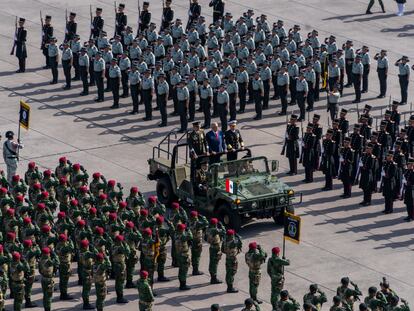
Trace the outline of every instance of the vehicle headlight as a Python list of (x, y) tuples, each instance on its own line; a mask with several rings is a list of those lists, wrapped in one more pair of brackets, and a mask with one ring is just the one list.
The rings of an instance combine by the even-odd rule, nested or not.
[(234, 202), (237, 206), (238, 205), (241, 203), (241, 200), (239, 199), (235, 199)]
[(257, 207), (257, 203), (255, 202), (253, 202), (251, 206), (252, 208), (256, 208)]
[(294, 194), (294, 191), (292, 189), (288, 191), (288, 195), (291, 196), (295, 195)]
[(286, 200), (285, 197), (280, 197), (280, 201), (279, 199), (280, 204), (284, 204)]

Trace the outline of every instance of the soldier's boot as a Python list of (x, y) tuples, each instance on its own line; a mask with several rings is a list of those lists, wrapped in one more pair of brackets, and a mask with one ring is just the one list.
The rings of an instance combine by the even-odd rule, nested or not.
[(166, 276), (165, 278), (164, 272), (158, 272), (158, 276), (157, 281), (160, 282), (166, 282), (170, 281)]
[(133, 280), (130, 280), (126, 282), (125, 288), (129, 289), (134, 288), (135, 288), (135, 286), (133, 282), (131, 281)]
[(238, 293), (239, 291), (235, 288), (234, 288), (232, 284), (229, 284), (227, 288), (227, 293)]
[(26, 298), (25, 301), (25, 308), (33, 308), (37, 307), (37, 304), (32, 302), (31, 299), (32, 298)]
[(220, 284), (223, 282), (219, 280), (216, 275), (212, 275), (211, 277), (210, 284)]
[(101, 307), (97, 307), (96, 310), (99, 311), (103, 311), (103, 308)]
[(85, 303), (83, 303), (83, 307), (81, 307), (85, 310), (92, 310), (96, 308), (88, 302)]
[(66, 293), (62, 293), (61, 292), (60, 297), (59, 299), (64, 301), (67, 300), (72, 300), (73, 298), (72, 296)]
[(199, 270), (198, 266), (193, 266), (193, 268), (192, 275), (195, 276), (199, 275), (203, 275), (203, 272), (199, 271)]
[(187, 284), (186, 286), (186, 281), (180, 281), (180, 285), (179, 290), (184, 290), (184, 291), (186, 290), (190, 290), (191, 289)]
[(82, 283), (82, 279), (79, 278), (78, 281), (78, 285), (82, 285), (83, 281)]
[(260, 300), (256, 297), (252, 297), (252, 298), (257, 304), (261, 304), (264, 302)]
[(122, 294), (117, 294), (117, 296), (116, 303), (120, 303), (123, 304), (128, 303), (128, 300), (122, 296), (124, 295)]

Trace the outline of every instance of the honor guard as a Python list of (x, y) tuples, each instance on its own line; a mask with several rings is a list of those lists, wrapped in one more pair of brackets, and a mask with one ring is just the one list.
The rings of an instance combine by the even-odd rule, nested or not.
[(265, 110), (269, 108), (270, 89), (270, 85), (272, 76), (272, 72), (269, 66), (269, 64), (267, 60), (265, 60), (262, 65), (262, 67), (260, 71), (260, 77), (263, 83), (263, 109)]
[(189, 10), (188, 12), (189, 18), (188, 16), (188, 21), (186, 29), (188, 32), (189, 27), (200, 17), (201, 13), (201, 6), (198, 2), (198, 0), (192, 0), (190, 4)]
[(96, 39), (100, 36), (104, 26), (104, 20), (102, 17), (102, 8), (96, 8), (96, 14), (92, 21), (91, 28), (91, 33), (90, 38), (92, 38)]
[(152, 102), (154, 87), (154, 81), (152, 76), (151, 75), (151, 70), (147, 69), (142, 80), (141, 95), (141, 99), (144, 105), (145, 109), (145, 114), (144, 121), (148, 121), (152, 120)]
[(409, 59), (407, 56), (402, 56), (402, 58), (396, 61), (395, 66), (397, 66), (399, 71), (398, 78), (399, 76), (399, 81), (401, 93), (401, 99), (400, 104), (403, 105), (407, 104), (408, 91), (408, 87), (410, 74), (410, 66), (408, 65)]
[(352, 179), (355, 184), (357, 181), (357, 176), (359, 160), (363, 149), (364, 138), (363, 137), (360, 133), (360, 124), (355, 124), (353, 129), (353, 133), (349, 136), (351, 139), (351, 145), (350, 143), (351, 148), (354, 152), (354, 157), (352, 173)]
[(198, 85), (193, 72), (192, 71), (189, 75), (187, 87), (189, 91), (189, 122), (193, 122), (195, 117), (196, 93), (197, 95), (198, 91)]
[(311, 64), (308, 64), (304, 74), (306, 82), (307, 82), (308, 86), (307, 104), (306, 112), (307, 111), (313, 111), (314, 102), (315, 94), (315, 90), (316, 76), (315, 71), (312, 66)]
[(165, 5), (163, 8), (162, 18), (161, 27), (160, 31), (164, 31), (163, 30), (171, 27), (174, 17), (174, 10), (172, 10), (171, 6), (172, 0), (167, 0), (165, 1)]
[(388, 74), (389, 62), (387, 56), (387, 51), (385, 50), (381, 50), (381, 52), (376, 54), (373, 59), (377, 61), (377, 72), (379, 81), (380, 89), (380, 94), (376, 97), (379, 98), (383, 98), (386, 96), (387, 88), (387, 82)]
[(372, 106), (367, 104), (366, 104), (361, 115), (361, 118), (364, 117), (368, 120), (367, 121), (368, 125), (372, 127), (373, 122), (373, 118), (370, 114), (370, 112), (372, 108)]
[(89, 66), (89, 57), (87, 53), (87, 49), (83, 46), (80, 51), (80, 54), (78, 62), (79, 64), (80, 79), (82, 80), (83, 90), (80, 94), (80, 96), (85, 96), (89, 94), (89, 84), (88, 80)]
[(94, 63), (95, 55), (97, 54), (98, 50), (98, 49), (95, 44), (95, 40), (91, 39), (90, 39), (88, 44), (87, 45), (87, 52), (89, 59), (89, 72), (90, 74), (89, 81), (90, 79), (89, 86), (95, 86), (95, 77), (93, 73), (94, 69), (93, 67)]
[(368, 80), (369, 76), (370, 68), (371, 61), (369, 53), (369, 49), (367, 46), (363, 46), (362, 49), (361, 54), (361, 58), (362, 56), (361, 62), (363, 66), (362, 86), (362, 93), (366, 93), (368, 90)]
[(299, 128), (296, 124), (298, 117), (297, 115), (291, 115), (290, 121), (286, 129), (284, 145), (282, 149), (281, 155), (285, 155), (289, 160), (289, 165), (290, 169), (287, 174), (292, 175), (297, 175), (297, 160), (299, 157), (299, 142), (298, 144), (299, 137)]
[(42, 36), (41, 47), (44, 57), (45, 55), (45, 59), (46, 65), (42, 68), (44, 69), (48, 69), (50, 68), (48, 51), (48, 47), (50, 40), (53, 36), (53, 32), (54, 30), (52, 24), (51, 26), (51, 21), (52, 17), (50, 15), (46, 15), (45, 17), (45, 21), (42, 28)]
[(67, 41), (63, 43), (62, 58), (62, 65), (66, 83), (64, 87), (62, 89), (67, 90), (71, 88), (71, 70), (73, 62), (73, 54), (71, 49), (69, 46), (69, 41), (68, 43)]
[(187, 131), (188, 119), (189, 94), (189, 91), (186, 85), (186, 80), (182, 79), (179, 84), (177, 90), (177, 99), (178, 103), (177, 104), (178, 112), (180, 119), (180, 133), (184, 133)]
[(407, 128), (407, 138), (409, 146), (409, 155), (412, 157), (414, 153), (414, 115), (411, 115), (408, 122), (409, 122), (409, 124)]
[(283, 66), (280, 70), (277, 75), (277, 86), (278, 94), (280, 97), (282, 108), (281, 112), (279, 112), (279, 115), (285, 115), (287, 114), (287, 110), (288, 104), (287, 97), (289, 86), (290, 81), (288, 72), (287, 71), (287, 67)]
[(79, 63), (79, 58), (81, 46), (80, 40), (80, 36), (79, 35), (75, 35), (73, 40), (71, 42), (71, 48), (73, 56), (73, 65), (75, 73), (74, 77), (71, 79), (74, 81), (78, 81), (80, 80)]
[(314, 114), (312, 121), (313, 127), (312, 133), (315, 135), (315, 142), (314, 146), (315, 152), (315, 157), (314, 170), (319, 170), (321, 151), (321, 146), (322, 132), (322, 128), (319, 123), (320, 118), (320, 114)]
[(59, 49), (56, 43), (57, 41), (55, 37), (51, 37), (48, 46), (48, 50), (49, 66), (51, 70), (52, 76), (52, 80), (49, 84), (57, 84), (58, 82), (58, 71), (59, 53)]
[(255, 104), (255, 109), (256, 115), (254, 119), (255, 120), (261, 120), (262, 118), (262, 108), (263, 110), (262, 102), (264, 94), (264, 87), (263, 82), (260, 77), (260, 74), (257, 70), (252, 81), (252, 93)]
[(204, 116), (204, 121), (203, 128), (205, 129), (210, 127), (211, 119), (211, 108), (213, 96), (213, 90), (209, 83), (209, 79), (207, 78), (203, 80), (203, 85), (199, 88), (200, 94), (200, 105), (202, 109)]
[(303, 165), (305, 170), (305, 179), (303, 180), (305, 183), (309, 183), (313, 182), (313, 177), (315, 158), (315, 150), (314, 146), (316, 141), (316, 136), (312, 133), (313, 127), (313, 123), (308, 123), (303, 139), (301, 152), (300, 161)]
[(401, 122), (401, 115), (398, 111), (399, 102), (397, 101), (393, 101), (392, 103), (390, 119), (394, 124), (395, 137), (396, 136), (398, 136), (400, 124)]
[(70, 11), (69, 19), (66, 23), (65, 34), (65, 41), (70, 42), (73, 40), (76, 34), (77, 30), (77, 24), (75, 20), (76, 14), (77, 13), (71, 12)]
[(363, 145), (365, 145), (368, 140), (369, 142), (371, 135), (371, 131), (372, 129), (370, 125), (369, 127), (368, 120), (365, 116), (362, 115), (360, 119), (361, 124), (360, 127), (360, 133), (363, 137), (364, 138)]
[(406, 221), (410, 221), (414, 220), (414, 165), (414, 159), (410, 157), (408, 160), (406, 173), (404, 173), (403, 182), (403, 189), (404, 193), (403, 195), (404, 203), (406, 206), (407, 213), (407, 217), (405, 219)]
[(339, 108), (339, 100), (341, 96), (337, 86), (336, 84), (332, 87), (331, 91), (328, 92), (328, 97), (327, 99), (328, 103), (328, 107), (327, 109), (330, 113), (331, 120), (333, 120), (336, 118)]
[(321, 169), (325, 176), (325, 185), (322, 189), (322, 191), (327, 191), (332, 190), (333, 185), (332, 178), (336, 175), (335, 168), (334, 157), (335, 141), (332, 140), (332, 136), (333, 132), (332, 129), (328, 129), (322, 144), (322, 150), (323, 150), (321, 158)]
[(19, 68), (16, 72), (16, 73), (20, 73), (25, 72), (26, 66), (27, 51), (26, 47), (27, 33), (26, 29), (24, 28), (25, 20), (24, 18), (19, 18), (18, 27), (15, 35), (14, 42), (15, 49), (14, 50), (15, 54), (18, 59), (19, 64)]
[(390, 150), (387, 154), (386, 160), (384, 164), (382, 169), (381, 176), (380, 190), (384, 196), (385, 202), (385, 208), (383, 213), (388, 214), (393, 213), (393, 206), (395, 198), (395, 192), (400, 190), (396, 188), (397, 186), (397, 177), (398, 171), (396, 163), (394, 161), (394, 152)]
[(231, 72), (227, 85), (227, 91), (229, 95), (229, 104), (230, 120), (235, 120), (236, 118), (236, 111), (237, 99), (239, 92), (239, 87), (237, 82), (235, 79), (235, 74)]
[(237, 153), (236, 151), (240, 149), (244, 149), (244, 144), (240, 131), (236, 128), (237, 124), (237, 120), (231, 120), (229, 123), (230, 129), (225, 132), (225, 140), (227, 147), (227, 160), (230, 161), (237, 160)]
[(338, 176), (342, 182), (344, 187), (344, 193), (339, 197), (343, 198), (347, 198), (351, 197), (351, 191), (353, 182), (352, 177), (352, 170), (354, 158), (354, 151), (350, 148), (351, 138), (349, 137), (345, 137), (343, 146), (340, 150), (340, 162)]
[(112, 94), (113, 96), (113, 105), (109, 108), (114, 109), (120, 108), (119, 107), (119, 92), (121, 76), (121, 71), (117, 63), (117, 59), (113, 58), (111, 62), (111, 66), (109, 68), (109, 76)]
[(125, 4), (121, 3), (118, 6), (118, 12), (116, 13), (115, 20), (115, 34), (122, 36), (125, 29), (127, 25), (127, 16), (124, 12), (125, 6)]
[(121, 72), (121, 77), (122, 87), (123, 91), (121, 97), (126, 99), (129, 95), (128, 74), (128, 73), (131, 67), (131, 62), (128, 56), (128, 51), (124, 51), (119, 61), (119, 65)]
[(95, 75), (95, 79), (97, 87), (97, 91), (98, 97), (94, 100), (97, 102), (103, 102), (104, 100), (104, 87), (105, 67), (105, 62), (103, 58), (102, 57), (102, 52), (97, 52), (95, 56), (93, 67), (94, 72), (92, 73)]
[(217, 21), (222, 21), (223, 19), (224, 14), (225, 4), (223, 0), (211, 0), (208, 6), (213, 8), (213, 21), (214, 25)]
[[(339, 128), (339, 120), (335, 118), (332, 122), (332, 128), (333, 132), (332, 136), (332, 140), (335, 141), (334, 159), (335, 163), (335, 172), (338, 173), (339, 169), (340, 161), (340, 148), (342, 147), (343, 143), (344, 136), (343, 136), (341, 131)], [(338, 175), (337, 174), (333, 177), (337, 177)]]
[(151, 22), (151, 12), (147, 9), (149, 9), (149, 2), (145, 1), (143, 3), (143, 9), (141, 12), (140, 17), (139, 30), (140, 32), (144, 32), (148, 29)]
[(390, 147), (391, 146), (392, 146), (395, 141), (396, 137), (395, 123), (391, 120), (391, 111), (387, 109), (384, 114), (384, 120), (382, 121), (386, 122), (385, 128), (386, 132), (390, 135), (391, 141)]
[(227, 119), (229, 103), (229, 95), (224, 84), (221, 84), (217, 96), (217, 109), (221, 123), (222, 130), (225, 131), (227, 130)]
[(371, 139), (369, 143), (372, 145), (372, 154), (376, 157), (377, 161), (377, 165), (374, 178), (375, 176), (376, 181), (379, 181), (380, 179), (382, 164), (385, 158), (385, 154), (382, 153), (382, 148), (381, 144), (378, 143), (378, 133), (377, 131), (373, 131), (371, 135)]
[(355, 94), (355, 99), (352, 103), (359, 103), (361, 100), (361, 85), (363, 74), (363, 72), (364, 68), (362, 62), (361, 64), (362, 57), (359, 55), (357, 55), (352, 65), (352, 70), (353, 82)]
[(165, 74), (164, 73), (160, 73), (158, 77), (157, 90), (157, 105), (159, 108), (161, 116), (161, 122), (158, 127), (163, 127), (167, 126), (167, 103), (169, 91), (169, 86), (165, 78)]

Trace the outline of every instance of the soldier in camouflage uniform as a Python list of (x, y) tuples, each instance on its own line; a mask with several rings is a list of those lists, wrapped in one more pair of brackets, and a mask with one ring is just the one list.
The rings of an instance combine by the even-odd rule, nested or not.
[(135, 225), (131, 220), (126, 223), (124, 235), (126, 242), (130, 249), (130, 254), (126, 260), (126, 288), (135, 288), (133, 281), (133, 277), (135, 266), (138, 261), (138, 245), (142, 239), (142, 235), (135, 229)]
[(27, 273), (29, 269), (25, 261), (21, 261), (21, 254), (18, 252), (13, 252), (12, 257), (12, 261), (10, 265), (10, 269), (11, 287), (13, 292), (14, 302), (13, 306), (15, 311), (20, 311), (21, 309), (25, 292), (24, 287), (25, 273)]
[(327, 298), (325, 293), (319, 289), (317, 284), (311, 284), (309, 289), (309, 293), (305, 294), (303, 298), (304, 303), (307, 303), (312, 305), (315, 306), (318, 311), (320, 311), (322, 307), (323, 303), (327, 302)]
[(263, 302), (258, 300), (257, 295), (258, 288), (260, 283), (261, 275), (261, 265), (266, 261), (267, 255), (256, 242), (251, 242), (249, 245), (249, 251), (245, 255), (245, 261), (249, 268), (249, 289), (250, 297), (259, 304)]
[(179, 290), (189, 290), (190, 288), (186, 283), (187, 275), (190, 264), (190, 245), (192, 241), (193, 237), (192, 236), (191, 231), (186, 230), (186, 225), (182, 223), (177, 225), (177, 230), (174, 237), (176, 245), (177, 260), (179, 267), (178, 276), (180, 284)]
[(242, 244), (241, 237), (237, 234), (232, 229), (228, 229), (226, 233), (226, 237), (223, 242), (222, 247), (222, 251), (226, 256), (226, 275), (227, 293), (236, 293), (239, 291), (233, 287), (234, 283), (234, 277), (237, 272), (238, 264), (237, 255), (241, 252), (242, 248)]
[(11, 255), (8, 253), (4, 253), (4, 248), (2, 244), (0, 244), (0, 268), (3, 272), (3, 280), (6, 281), (1, 284), (1, 290), (4, 298), (6, 296), (6, 292), (8, 287), (9, 281), (8, 274), (9, 276), (9, 265), (11, 261)]
[[(4, 286), (7, 287), (7, 276), (5, 276), (5, 274), (2, 268), (0, 266), (0, 289), (3, 288)], [(4, 307), (5, 303), (5, 296), (3, 292), (3, 290), (0, 290), (0, 311), (5, 311)]]
[(38, 306), (31, 301), (31, 293), (34, 281), (35, 281), (35, 272), (37, 261), (40, 258), (41, 252), (38, 246), (33, 246), (33, 241), (29, 239), (23, 241), (24, 248), (23, 252), (23, 256), (28, 267), (28, 269), (25, 275), (25, 308), (32, 308)]
[(290, 296), (288, 291), (283, 289), (280, 293), (280, 298), (281, 298), (277, 303), (275, 310), (276, 311), (295, 311), (300, 309), (300, 304), (291, 296)]
[(156, 196), (150, 196), (148, 199), (148, 209), (150, 214), (154, 217), (160, 215), (164, 216), (166, 213), (166, 209), (164, 205), (159, 202)]
[(284, 267), (290, 264), (289, 260), (279, 257), (280, 251), (280, 247), (274, 247), (272, 250), (272, 257), (268, 259), (267, 268), (267, 272), (271, 279), (271, 303), (273, 308), (275, 309), (276, 305), (280, 298), (280, 293), (283, 289), (284, 283)]
[(256, 311), (261, 311), (260, 307), (253, 299), (249, 298), (247, 298), (244, 302), (245, 307), (240, 311), (250, 311), (254, 309)]
[(96, 173), (93, 173), (93, 178), (89, 186), (90, 190), (94, 197), (98, 197), (101, 194), (103, 194), (103, 190), (107, 188), (107, 183), (105, 177), (98, 172), (94, 172)]
[(203, 236), (205, 231), (208, 226), (208, 221), (203, 215), (199, 215), (197, 211), (191, 211), (190, 216), (189, 226), (193, 236), (193, 241), (191, 245), (191, 249), (192, 269), (193, 269), (192, 274), (194, 276), (203, 274), (199, 269), (199, 264), (202, 252), (203, 244)]
[(213, 218), (210, 220), (210, 224), (206, 231), (205, 235), (206, 237), (206, 241), (210, 244), (209, 251), (209, 272), (211, 277), (210, 284), (219, 284), (223, 282), (217, 279), (217, 272), (218, 264), (221, 258), (222, 254), (221, 249), (222, 239), (225, 234), (224, 227), (219, 223), (217, 218)]
[(80, 242), (80, 246), (81, 248), (79, 253), (79, 257), (78, 264), (81, 268), (82, 287), (82, 291), (83, 309), (87, 310), (90, 309), (94, 309), (93, 305), (90, 304), (89, 300), (92, 282), (93, 267), (95, 256), (95, 254), (90, 250), (89, 245), (89, 241), (85, 239)]
[(151, 286), (148, 281), (148, 277), (149, 273), (145, 270), (141, 270), (140, 274), (140, 278), (137, 284), (137, 287), (139, 295), (139, 311), (152, 311), (152, 306), (154, 299), (154, 297)]
[(51, 249), (45, 246), (42, 250), (42, 255), (40, 259), (39, 266), (39, 272), (41, 276), (41, 282), (43, 294), (43, 305), (45, 311), (51, 311), (51, 305), (54, 287), (54, 282), (53, 278), (54, 276), (54, 272), (58, 267), (59, 263), (57, 259), (51, 259)]
[(59, 179), (63, 177), (65, 177), (68, 182), (70, 182), (71, 163), (65, 158), (67, 157), (61, 157), (59, 160), (59, 164), (55, 169), (55, 176)]
[(106, 297), (107, 291), (107, 286), (106, 282), (108, 277), (109, 272), (111, 269), (111, 264), (109, 260), (105, 260), (105, 255), (102, 253), (98, 253), (96, 256), (96, 260), (93, 269), (93, 273), (95, 285), (96, 293), (96, 307), (97, 311), (102, 311), (104, 307), (104, 302)]
[(155, 242), (152, 236), (152, 232), (151, 228), (145, 228), (142, 235), (143, 237), (142, 241), (140, 245), (141, 255), (140, 260), (141, 266), (141, 270), (144, 270), (148, 272), (148, 281), (152, 288), (155, 266), (155, 251), (154, 246)]
[[(171, 205), (172, 211), (169, 217), (169, 220), (172, 224), (174, 228), (176, 228), (178, 224), (182, 223), (186, 225), (188, 221), (188, 217), (184, 209), (180, 207), (179, 203), (175, 202), (174, 201)], [(171, 248), (172, 266), (174, 267), (178, 267), (178, 264), (176, 259), (175, 244), (175, 239), (173, 238), (171, 242)]]
[(115, 244), (112, 248), (112, 257), (113, 269), (115, 276), (115, 286), (117, 298), (116, 301), (118, 303), (126, 303), (129, 301), (123, 297), (124, 283), (126, 279), (126, 260), (130, 255), (130, 250), (129, 245), (125, 243), (123, 235), (120, 234), (115, 236)]
[(73, 257), (74, 251), (74, 246), (71, 240), (68, 240), (68, 236), (64, 233), (59, 234), (59, 241), (56, 246), (56, 252), (59, 258), (60, 263), (59, 268), (59, 282), (60, 296), (60, 300), (69, 300), (74, 299), (68, 293), (68, 284), (69, 278), (71, 274), (71, 262)]
[(368, 296), (364, 298), (364, 303), (372, 310), (377, 310), (381, 308), (384, 309), (388, 303), (388, 302), (385, 296), (380, 292), (378, 292), (378, 289), (374, 286), (368, 288)]
[(158, 215), (156, 218), (155, 234), (157, 239), (159, 243), (159, 249), (157, 259), (157, 270), (158, 276), (157, 280), (160, 282), (168, 282), (169, 280), (164, 274), (165, 265), (167, 257), (167, 244), (174, 232), (174, 228), (172, 228), (172, 224), (167, 220), (166, 222), (162, 215)]
[(135, 211), (139, 213), (139, 209), (143, 206), (145, 205), (145, 200), (141, 192), (140, 193), (138, 187), (131, 187), (129, 196), (126, 198), (127, 206), (130, 209)]
[(339, 296), (334, 296), (333, 299), (333, 304), (330, 308), (330, 311), (345, 311), (345, 307), (344, 309), (341, 305), (341, 297)]
[(349, 284), (350, 284), (354, 287), (355, 291), (360, 293), (358, 286), (354, 283), (347, 277), (343, 277), (341, 280), (341, 287), (340, 285), (337, 289), (337, 296), (339, 296), (342, 300), (345, 298), (345, 294), (346, 292), (349, 288)]

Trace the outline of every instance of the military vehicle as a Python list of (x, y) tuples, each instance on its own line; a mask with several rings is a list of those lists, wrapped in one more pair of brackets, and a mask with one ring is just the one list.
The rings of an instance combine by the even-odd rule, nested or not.
[(239, 160), (227, 161), (226, 153), (220, 154), (222, 160), (218, 163), (211, 163), (212, 157), (208, 155), (199, 156), (195, 159), (189, 159), (188, 145), (186, 141), (187, 133), (178, 138), (175, 132), (171, 132), (154, 148), (152, 158), (148, 159), (149, 169), (148, 179), (157, 181), (156, 191), (159, 201), (168, 207), (173, 201), (180, 201), (181, 205), (198, 211), (205, 215), (217, 217), (222, 221), (225, 226), (238, 230), (245, 223), (253, 219), (273, 218), (276, 223), (282, 224), (284, 220), (284, 212), (294, 213), (294, 205), (303, 201), (300, 194), (300, 202), (294, 203), (295, 193), (291, 187), (281, 181), (273, 174), (278, 168), (278, 161), (269, 161), (265, 156), (253, 157), (250, 150), (246, 148), (235, 151)]

